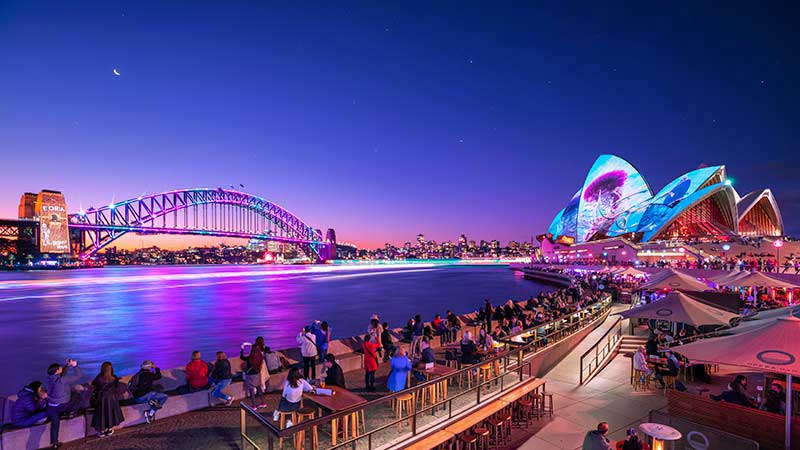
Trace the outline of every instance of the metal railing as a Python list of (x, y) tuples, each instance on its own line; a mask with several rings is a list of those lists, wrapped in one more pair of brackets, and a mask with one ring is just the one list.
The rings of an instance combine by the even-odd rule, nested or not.
[(580, 386), (592, 379), (618, 349), (622, 341), (622, 319), (618, 316), (614, 323), (598, 341), (583, 354), (580, 359)]
[[(518, 334), (533, 333), (530, 342), (524, 343), (504, 341), (504, 347), (496, 356), (488, 357), (476, 364), (460, 368), (450, 375), (419, 383), (405, 390), (393, 393), (354, 407), (319, 416), (280, 430), (270, 417), (266, 418), (245, 403), (241, 402), (241, 448), (277, 449), (280, 441), (290, 442), (297, 433), (313, 432), (327, 426), (334, 419), (344, 419), (355, 415), (357, 421), (361, 410), (364, 415), (364, 431), (329, 446), (322, 445), (325, 439), (319, 438), (319, 448), (333, 449), (342, 448), (361, 448), (368, 449), (396, 446), (419, 434), (432, 430), (464, 412), (485, 403), (535, 377), (530, 360), (539, 352), (559, 342), (566, 336), (593, 324), (608, 312), (611, 299), (604, 299), (566, 325), (555, 325), (564, 319), (541, 325), (532, 330)], [(442, 385), (447, 395), (442, 398), (437, 398), (418, 408), (417, 403), (427, 390)], [(413, 407), (406, 415), (397, 414), (393, 407), (394, 401), (411, 393)], [(551, 325), (550, 332), (543, 335), (537, 333), (540, 327)], [(459, 387), (473, 377), (477, 378), (477, 383), (466, 383), (466, 387)], [(377, 424), (367, 422), (365, 418), (377, 419)], [(490, 366), (492, 370), (480, 370), (481, 366)]]

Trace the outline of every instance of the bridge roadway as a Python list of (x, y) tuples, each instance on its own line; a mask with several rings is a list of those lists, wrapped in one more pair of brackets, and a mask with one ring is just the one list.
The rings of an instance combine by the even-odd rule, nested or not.
[(666, 406), (666, 399), (657, 389), (646, 392), (634, 392), (630, 383), (630, 359), (622, 355), (616, 356), (603, 370), (584, 386), (579, 385), (580, 356), (590, 348), (612, 327), (615, 320), (614, 312), (627, 309), (629, 305), (614, 305), (611, 314), (601, 326), (594, 330), (563, 359), (543, 377), (547, 380), (547, 391), (552, 392), (555, 411), (553, 419), (548, 421), (529, 439), (518, 448), (525, 450), (580, 450), (586, 432), (595, 428), (599, 422), (605, 421), (609, 423), (610, 431), (609, 435), (612, 441), (624, 439), (627, 428), (638, 427), (639, 423), (646, 422), (649, 411), (653, 409), (660, 409)]

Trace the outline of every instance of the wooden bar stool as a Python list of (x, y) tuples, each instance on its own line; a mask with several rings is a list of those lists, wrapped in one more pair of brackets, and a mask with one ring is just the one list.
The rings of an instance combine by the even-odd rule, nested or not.
[(498, 419), (502, 421), (502, 428), (503, 438), (505, 442), (509, 442), (511, 434), (512, 428), (512, 414), (509, 412), (502, 412), (498, 414)]
[(541, 396), (541, 414), (542, 418), (546, 413), (550, 417), (552, 417), (554, 412), (553, 397), (553, 393), (542, 393)]
[(492, 364), (484, 364), (479, 367), (480, 371), (479, 376), (479, 383), (486, 387), (488, 393), (490, 389), (490, 386), (488, 382), (491, 378), (492, 368)]
[(489, 440), (490, 432), (488, 428), (482, 427), (474, 427), (473, 431), (478, 439), (477, 446), (478, 450), (489, 450)]
[(666, 395), (667, 388), (668, 389), (674, 389), (675, 387), (675, 377), (673, 376), (665, 375), (663, 376), (664, 388), (664, 395)]
[(521, 425), (524, 424), (526, 429), (531, 424), (533, 417), (533, 404), (531, 400), (526, 398), (522, 398), (517, 401), (515, 410), (517, 422)]
[[(302, 407), (297, 412), (297, 419), (299, 424), (305, 421), (314, 419), (316, 414), (316, 409), (312, 407)], [(311, 440), (311, 450), (318, 450), (318, 439), (317, 426), (313, 426), (310, 432)], [(305, 431), (297, 432), (297, 438), (295, 441), (295, 446), (296, 450), (305, 449)]]
[(477, 437), (478, 436), (468, 431), (460, 435), (459, 440), (459, 449), (464, 450), (478, 450)]
[(643, 371), (638, 370), (634, 370), (633, 381), (633, 385), (634, 391), (643, 390), (649, 390), (650, 386), (650, 380), (648, 375)]
[[(289, 412), (279, 411), (279, 429), (285, 429), (286, 427), (287, 420), (291, 421), (293, 425), (297, 423), (297, 416), (295, 411)], [(279, 438), (279, 447), (283, 447), (283, 438)], [(296, 433), (293, 437), (296, 447), (298, 437)]]
[[(410, 393), (399, 396), (396, 398), (395, 409), (395, 418), (398, 420), (402, 418), (407, 418), (410, 428), (410, 416), (413, 412), (414, 406), (414, 395)], [(398, 423), (398, 429), (402, 430), (403, 421), (398, 422)]]
[(490, 432), (490, 443), (494, 448), (498, 448), (506, 444), (505, 437), (503, 431), (503, 421), (496, 417), (491, 417), (486, 421), (489, 426)]

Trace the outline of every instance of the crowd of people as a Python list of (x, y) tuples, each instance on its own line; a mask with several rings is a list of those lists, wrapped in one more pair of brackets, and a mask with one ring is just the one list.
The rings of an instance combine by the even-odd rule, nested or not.
[[(410, 319), (402, 332), (404, 340), (411, 344), (410, 351), (395, 345), (389, 325), (374, 314), (370, 320), (362, 340), (364, 387), (367, 392), (376, 391), (375, 374), (381, 364), (389, 363), (390, 371), (386, 386), (390, 392), (406, 389), (410, 371), (415, 380), (424, 381), (424, 366), (437, 360), (431, 342), (438, 337), (441, 345), (452, 345), (460, 355), (457, 359), (461, 364), (475, 364), (483, 357), (491, 356), (499, 339), (523, 341), (518, 335), (522, 332), (572, 314), (599, 300), (599, 293), (608, 287), (594, 280), (578, 278), (575, 286), (541, 294), (518, 304), (510, 300), (496, 307), (487, 298), (471, 325), (480, 327), (477, 335), (465, 330), (463, 321), (449, 309), (444, 316), (436, 314), (429, 323), (425, 323), (419, 314)], [(69, 359), (63, 364), (53, 363), (48, 367), (45, 382), (33, 381), (19, 391), (11, 416), (12, 426), (25, 427), (51, 421), (51, 448), (59, 448), (59, 422), (88, 409), (92, 412), (91, 426), (95, 428), (99, 437), (109, 436), (125, 419), (121, 405), (126, 403), (144, 404), (144, 422), (151, 423), (170, 398), (158, 383), (162, 378), (161, 369), (151, 360), (142, 361), (139, 370), (125, 383), (115, 374), (112, 362), (104, 362), (87, 389), (75, 389), (84, 374), (75, 360)], [(293, 366), (281, 355), (266, 346), (263, 336), (242, 344), (240, 350), (241, 368), (233, 368), (225, 352), (217, 351), (213, 361), (205, 361), (199, 351), (193, 351), (185, 367), (186, 383), (176, 390), (177, 395), (209, 390), (211, 396), (226, 405), (232, 405), (233, 397), (224, 392), (241, 370), (245, 394), (254, 409), (266, 408), (265, 395), (273, 390), (269, 380), (270, 375), (289, 367), (287, 379), (282, 388), (280, 402), (274, 413), (276, 419), (280, 411), (295, 411), (302, 393), (322, 385), (346, 387), (344, 373), (335, 356), (328, 351), (331, 340), (331, 328), (327, 322), (317, 320), (299, 331), (296, 339), (303, 361)], [(317, 379), (317, 363), (323, 366), (322, 378)]]

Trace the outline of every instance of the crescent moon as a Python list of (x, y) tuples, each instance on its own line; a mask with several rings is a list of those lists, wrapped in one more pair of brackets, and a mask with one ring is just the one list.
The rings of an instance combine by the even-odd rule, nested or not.
[(114, 68), (113, 71), (114, 75), (119, 76), (122, 74), (117, 70), (119, 69)]

